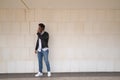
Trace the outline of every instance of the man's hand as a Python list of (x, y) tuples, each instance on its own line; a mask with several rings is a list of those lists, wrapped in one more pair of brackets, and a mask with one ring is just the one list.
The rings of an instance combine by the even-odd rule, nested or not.
[(35, 50), (35, 54), (37, 54), (37, 50)]
[(37, 33), (41, 33), (43, 30), (40, 26), (37, 30)]
[(40, 30), (38, 28), (37, 33), (40, 33)]

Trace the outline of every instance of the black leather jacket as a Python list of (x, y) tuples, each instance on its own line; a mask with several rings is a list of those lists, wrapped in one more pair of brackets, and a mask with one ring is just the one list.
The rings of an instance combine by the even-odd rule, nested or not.
[(49, 36), (48, 32), (44, 32), (42, 35), (39, 33), (37, 33), (38, 38), (36, 44), (35, 50), (37, 50), (39, 46), (39, 39), (40, 37), (41, 41), (42, 48), (48, 48), (48, 44)]

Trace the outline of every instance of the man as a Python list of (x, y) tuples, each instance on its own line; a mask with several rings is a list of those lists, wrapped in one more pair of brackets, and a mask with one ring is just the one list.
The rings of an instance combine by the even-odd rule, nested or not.
[(49, 51), (48, 46), (49, 35), (45, 30), (44, 32), (45, 28), (45, 25), (42, 23), (41, 23), (37, 26), (39, 26), (38, 29), (37, 34), (38, 38), (36, 43), (35, 52), (38, 56), (39, 70), (39, 72), (34, 76), (36, 77), (43, 76), (42, 70), (43, 66), (42, 61), (44, 56), (44, 59), (47, 69), (48, 74), (47, 75), (49, 78), (51, 76), (50, 67), (49, 61), (48, 58)]

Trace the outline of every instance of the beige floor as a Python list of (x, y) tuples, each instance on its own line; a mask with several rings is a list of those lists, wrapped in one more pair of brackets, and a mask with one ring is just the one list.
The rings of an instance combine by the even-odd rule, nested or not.
[(43, 77), (41, 77), (36, 78), (35, 79), (34, 74), (0, 74), (0, 80), (120, 80), (120, 73), (54, 73), (52, 77), (48, 78), (45, 73)]

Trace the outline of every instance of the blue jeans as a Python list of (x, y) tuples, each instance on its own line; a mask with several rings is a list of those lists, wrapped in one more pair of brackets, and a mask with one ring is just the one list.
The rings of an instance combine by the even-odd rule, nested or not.
[(43, 51), (42, 49), (41, 52), (38, 52), (38, 58), (39, 68), (39, 72), (42, 72), (43, 66), (43, 62), (42, 64), (43, 60), (43, 56), (44, 58), (44, 59), (47, 69), (48, 73), (50, 70), (50, 66), (48, 58), (49, 50)]

